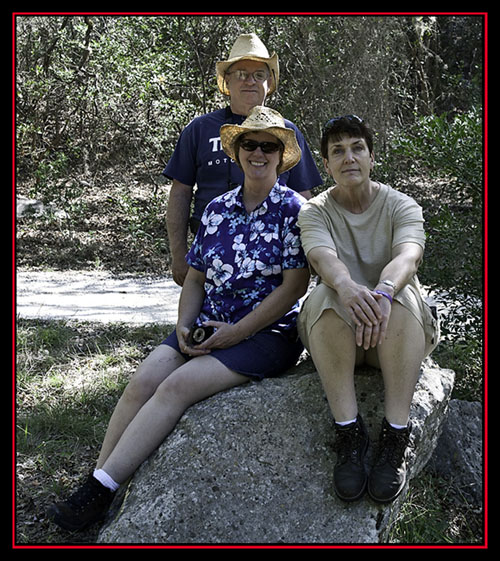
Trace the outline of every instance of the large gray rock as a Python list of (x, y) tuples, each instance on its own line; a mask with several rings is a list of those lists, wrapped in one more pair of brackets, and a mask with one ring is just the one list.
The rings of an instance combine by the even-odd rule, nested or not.
[(481, 402), (470, 402), (453, 399), (449, 405), (449, 409), (437, 447), (428, 464), (427, 469), (451, 481), (455, 487), (467, 500), (479, 505), (482, 504), (483, 486), (483, 437), (482, 406)]
[[(137, 471), (130, 484), (122, 505), (115, 517), (100, 533), (99, 543), (162, 543), (166, 544), (217, 543), (245, 544), (268, 543), (374, 543), (384, 541), (390, 520), (396, 515), (405, 493), (388, 506), (377, 505), (367, 497), (353, 504), (344, 503), (335, 496), (332, 484), (332, 472), (336, 457), (332, 447), (335, 439), (330, 411), (319, 379), (310, 360), (306, 360), (285, 376), (235, 388), (212, 397), (190, 408), (172, 433), (159, 448)], [(424, 365), (411, 412), (413, 427), (408, 479), (415, 477), (429, 459), (435, 447), (446, 412), (454, 380), (454, 372), (441, 369), (429, 361)], [(367, 369), (358, 371), (356, 381), (360, 409), (374, 443), (377, 439), (383, 412), (383, 384), (379, 371)]]

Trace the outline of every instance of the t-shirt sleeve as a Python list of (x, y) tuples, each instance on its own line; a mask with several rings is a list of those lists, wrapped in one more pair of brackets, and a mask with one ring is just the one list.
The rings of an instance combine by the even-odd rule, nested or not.
[(400, 244), (409, 242), (416, 243), (425, 249), (425, 239), (424, 222), (422, 209), (412, 198), (404, 196), (396, 206), (394, 210), (393, 223), (393, 233), (392, 248)]
[(196, 167), (197, 151), (195, 137), (195, 125), (192, 121), (181, 133), (174, 151), (167, 165), (163, 171), (163, 175), (170, 179), (174, 179), (186, 185), (194, 186), (196, 182), (197, 165)]
[(298, 221), (300, 232), (301, 241), (306, 257), (312, 249), (319, 247), (326, 247), (333, 250), (337, 254), (337, 249), (333, 238), (325, 221), (324, 214), (315, 203), (307, 203), (302, 206), (299, 214)]
[(302, 153), (301, 158), (298, 164), (289, 170), (289, 176), (286, 182), (288, 187), (298, 192), (309, 190), (324, 183), (318, 170), (310, 149), (303, 135), (295, 125), (289, 121), (286, 122), (287, 127), (292, 128), (295, 132), (297, 141)]

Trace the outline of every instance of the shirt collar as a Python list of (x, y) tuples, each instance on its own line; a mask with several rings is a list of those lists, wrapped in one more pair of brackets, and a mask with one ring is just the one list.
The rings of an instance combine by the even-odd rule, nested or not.
[[(255, 208), (250, 214), (251, 215), (255, 213), (259, 214), (263, 214), (269, 210), (269, 208), (277, 203), (281, 205), (283, 194), (280, 184), (277, 180), (266, 199)], [(241, 208), (246, 212), (243, 200), (243, 186), (241, 185), (232, 192), (233, 195), (230, 203), (233, 207), (237, 206)], [(228, 206), (227, 201), (225, 206)]]

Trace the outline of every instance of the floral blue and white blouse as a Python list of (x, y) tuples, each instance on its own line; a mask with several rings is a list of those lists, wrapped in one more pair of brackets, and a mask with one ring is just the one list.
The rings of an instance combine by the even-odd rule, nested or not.
[[(307, 267), (306, 257), (301, 246), (297, 219), (299, 211), (305, 199), (294, 191), (276, 183), (266, 199), (249, 214), (244, 207), (241, 186), (212, 200), (205, 209), (196, 238), (186, 258), (188, 264), (197, 270), (205, 273), (205, 296), (198, 322), (213, 320), (234, 324), (251, 311), (269, 294), (283, 282), (283, 270)], [(298, 301), (291, 310), (267, 329), (276, 329), (283, 332), (294, 329), (299, 308)]]

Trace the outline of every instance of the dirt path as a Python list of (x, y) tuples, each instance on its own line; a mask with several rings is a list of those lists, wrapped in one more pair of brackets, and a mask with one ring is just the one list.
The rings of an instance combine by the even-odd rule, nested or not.
[(136, 275), (115, 276), (107, 272), (69, 271), (28, 271), (18, 270), (16, 290), (16, 315), (25, 318), (77, 319), (84, 321), (123, 322), (134, 324), (155, 323), (176, 324), (178, 301), (181, 289), (169, 278), (154, 278)]

